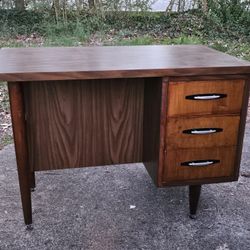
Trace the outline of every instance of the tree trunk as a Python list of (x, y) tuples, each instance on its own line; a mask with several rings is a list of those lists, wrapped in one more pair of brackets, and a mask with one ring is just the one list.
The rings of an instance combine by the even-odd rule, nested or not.
[(177, 12), (179, 13), (181, 9), (181, 0), (178, 1), (178, 5)]
[(55, 13), (56, 20), (58, 23), (60, 11), (60, 4), (59, 0), (53, 0), (54, 9)]
[(166, 12), (170, 12), (173, 8), (175, 0), (170, 0), (169, 4), (166, 9)]
[(202, 9), (204, 13), (207, 13), (208, 11), (208, 1), (206, 0), (202, 0)]
[(63, 0), (63, 18), (64, 22), (67, 22), (67, 0)]
[(91, 9), (95, 8), (95, 0), (88, 0), (89, 8)]
[(178, 13), (183, 12), (185, 11), (186, 1), (184, 0), (170, 0), (168, 5), (166, 9), (166, 13), (167, 12), (171, 11), (176, 10)]
[(81, 9), (81, 5), (80, 0), (75, 0), (76, 9), (78, 14), (80, 13)]
[(32, 0), (33, 4), (33, 8), (36, 10), (37, 9), (37, 5), (36, 0)]
[(15, 0), (15, 7), (16, 9), (21, 11), (25, 10), (25, 5), (24, 0)]

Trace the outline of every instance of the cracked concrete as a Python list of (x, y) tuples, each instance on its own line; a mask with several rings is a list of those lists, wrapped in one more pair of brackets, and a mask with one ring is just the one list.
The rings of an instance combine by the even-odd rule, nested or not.
[(8, 250), (51, 249), (122, 250), (126, 249), (161, 250), (171, 249), (188, 250), (212, 249), (219, 250), (248, 250), (250, 245), (250, 170), (249, 166), (250, 158), (250, 126), (248, 121), (245, 136), (241, 170), (241, 175), (238, 182), (207, 185), (203, 185), (197, 220), (190, 220), (188, 216), (188, 193), (187, 187), (175, 187), (160, 189), (156, 188), (142, 165), (140, 164), (78, 169), (37, 173), (37, 189), (32, 195), (33, 207), (34, 229), (30, 231), (25, 230), (22, 213), (16, 167), (14, 149), (13, 145), (6, 146), (0, 153), (0, 250)]

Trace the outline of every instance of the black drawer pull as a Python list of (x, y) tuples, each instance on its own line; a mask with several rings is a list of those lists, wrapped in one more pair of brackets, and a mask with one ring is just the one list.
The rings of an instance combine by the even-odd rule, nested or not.
[(215, 100), (227, 97), (227, 95), (226, 94), (210, 93), (208, 94), (198, 94), (194, 95), (186, 96), (186, 99), (193, 100)]
[(184, 134), (199, 135), (204, 135), (218, 133), (223, 131), (223, 129), (221, 128), (193, 128), (195, 129), (184, 130), (183, 132)]
[(198, 167), (203, 167), (212, 165), (220, 162), (220, 160), (200, 160), (196, 161), (192, 161), (186, 162), (181, 163), (181, 166)]

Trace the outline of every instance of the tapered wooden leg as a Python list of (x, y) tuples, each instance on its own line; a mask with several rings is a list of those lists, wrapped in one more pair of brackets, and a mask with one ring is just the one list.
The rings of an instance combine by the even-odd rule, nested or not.
[(31, 192), (34, 192), (35, 190), (36, 185), (35, 178), (35, 172), (33, 171), (31, 172), (30, 173), (30, 186)]
[(30, 225), (32, 222), (32, 209), (31, 202), (30, 179), (30, 174), (28, 162), (28, 151), (26, 133), (25, 119), (24, 104), (23, 96), (22, 87), (21, 83), (16, 83), (12, 82), (8, 83), (9, 91), (10, 102), (12, 121), (14, 138), (16, 155), (17, 166), (21, 196), (22, 205), (23, 209), (24, 219), (26, 225)]
[(196, 214), (199, 201), (201, 189), (201, 185), (192, 185), (190, 186), (189, 187), (189, 198), (190, 214), (190, 218), (194, 219), (196, 218)]

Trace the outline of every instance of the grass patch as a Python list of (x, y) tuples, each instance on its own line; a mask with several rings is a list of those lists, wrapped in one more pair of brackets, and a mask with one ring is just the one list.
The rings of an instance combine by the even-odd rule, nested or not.
[(8, 145), (13, 143), (13, 137), (10, 135), (6, 135), (1, 139), (0, 144), (0, 150), (4, 147)]
[(59, 37), (50, 37), (45, 40), (43, 46), (47, 47), (60, 46), (66, 46), (68, 47), (73, 46), (77, 46), (81, 45), (81, 43), (79, 39), (75, 37), (65, 36), (61, 36)]
[(156, 41), (157, 40), (150, 36), (140, 36), (142, 37), (126, 38), (122, 38), (116, 42), (115, 41), (115, 45), (122, 45), (126, 46), (133, 45), (150, 45), (155, 43)]
[(165, 39), (161, 40), (161, 44), (170, 45), (182, 45), (187, 44), (185, 45), (190, 45), (194, 44), (195, 45), (204, 44), (203, 38), (202, 40), (200, 37), (194, 36), (179, 36), (181, 37), (173, 38), (174, 39), (164, 38)]
[(8, 113), (10, 112), (9, 107), (9, 100), (7, 84), (4, 82), (0, 82), (0, 115), (3, 111), (4, 113)]
[(239, 42), (226, 40), (222, 40), (218, 39), (219, 40), (209, 41), (208, 44), (209, 46), (215, 49), (220, 51), (237, 57), (242, 59), (249, 60), (250, 62), (250, 43), (244, 42)]

